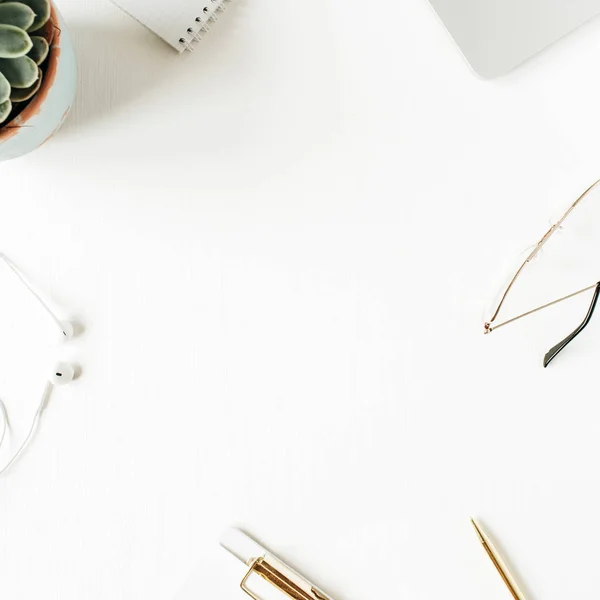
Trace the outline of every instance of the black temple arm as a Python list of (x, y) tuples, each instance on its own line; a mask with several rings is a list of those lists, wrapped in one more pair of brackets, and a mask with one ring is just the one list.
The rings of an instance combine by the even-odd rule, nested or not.
[(572, 341), (583, 331), (590, 321), (593, 315), (600, 293), (600, 281), (595, 288), (592, 300), (586, 316), (583, 321), (573, 332), (547, 352), (544, 358), (544, 368), (546, 368), (555, 357)]

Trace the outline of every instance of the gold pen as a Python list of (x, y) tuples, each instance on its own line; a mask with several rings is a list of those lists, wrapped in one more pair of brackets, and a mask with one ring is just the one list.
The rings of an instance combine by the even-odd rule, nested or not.
[(476, 531), (479, 539), (490, 559), (515, 600), (526, 600), (526, 597), (520, 589), (503, 560), (487, 536), (483, 532), (474, 519), (471, 519), (472, 524)]

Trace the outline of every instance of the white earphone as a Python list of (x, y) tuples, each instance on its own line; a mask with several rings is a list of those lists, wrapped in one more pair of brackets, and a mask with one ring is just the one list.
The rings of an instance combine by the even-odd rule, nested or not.
[[(0, 475), (6, 472), (15, 462), (32, 439), (41, 416), (48, 403), (53, 387), (68, 384), (75, 378), (75, 369), (70, 363), (61, 362), (56, 364), (50, 373), (39, 405), (36, 411), (29, 431), (22, 444), (12, 457), (0, 470)], [(38, 301), (58, 327), (64, 340), (69, 340), (73, 338), (75, 333), (73, 324), (68, 321), (60, 321), (38, 294), (32, 288), (14, 265), (4, 254), (0, 253), (0, 258), (18, 278)], [(3, 424), (0, 436), (0, 449), (1, 449), (10, 425), (6, 407), (0, 398), (0, 420)]]

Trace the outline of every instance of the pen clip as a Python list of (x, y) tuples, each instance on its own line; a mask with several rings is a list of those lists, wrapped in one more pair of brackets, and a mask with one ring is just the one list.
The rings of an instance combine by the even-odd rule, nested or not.
[(292, 580), (293, 574), (285, 575), (283, 565), (278, 568), (269, 563), (265, 556), (250, 560), (249, 570), (241, 582), (240, 586), (243, 591), (254, 600), (263, 600), (248, 588), (247, 583), (252, 574), (256, 574), (279, 590), (292, 600), (333, 600), (312, 586), (308, 592)]

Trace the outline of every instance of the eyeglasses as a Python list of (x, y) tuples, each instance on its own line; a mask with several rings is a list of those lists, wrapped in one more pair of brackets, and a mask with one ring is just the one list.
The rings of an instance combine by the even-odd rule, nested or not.
[[(599, 255), (588, 257), (576, 251), (568, 260), (561, 253), (565, 246), (556, 243), (565, 227), (565, 222), (569, 219), (572, 241), (580, 242), (585, 237), (590, 237), (590, 230), (595, 226), (600, 242), (600, 197), (593, 199), (587, 197), (594, 194), (600, 196), (600, 179), (585, 190), (560, 218), (554, 223), (532, 249), (527, 251), (525, 257), (519, 259), (517, 269), (512, 271), (508, 284), (502, 288), (497, 302), (492, 305), (491, 317), (484, 322), (484, 333), (487, 334), (554, 305), (593, 290), (591, 300), (585, 316), (579, 325), (545, 354), (543, 364), (545, 368), (587, 327), (593, 315), (600, 293), (600, 283), (598, 279), (600, 271), (600, 261), (595, 260)], [(576, 291), (569, 291), (568, 285), (559, 297), (523, 311), (513, 316), (501, 320), (500, 316), (504, 314), (518, 283), (530, 277), (532, 263), (538, 259), (543, 250), (545, 251), (553, 245), (556, 264), (545, 274), (546, 280), (555, 283), (557, 268), (567, 275), (566, 279), (570, 281)], [(580, 267), (584, 264), (595, 271), (596, 275), (589, 273), (581, 278)], [(592, 209), (587, 211), (579, 207), (588, 204)], [(571, 227), (574, 221), (581, 227)], [(561, 287), (558, 285), (550, 285), (552, 289)]]

